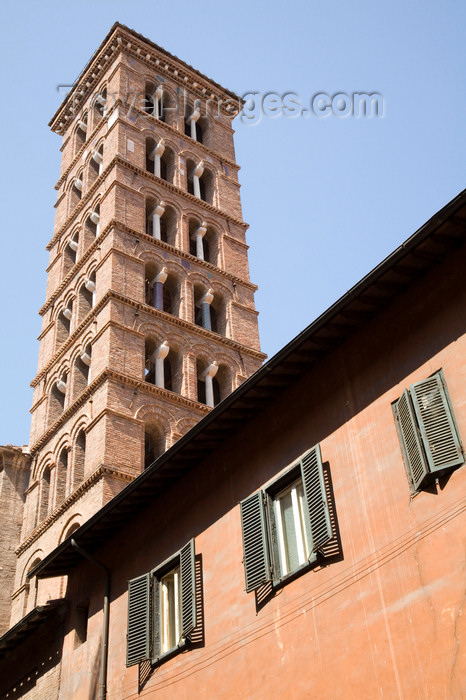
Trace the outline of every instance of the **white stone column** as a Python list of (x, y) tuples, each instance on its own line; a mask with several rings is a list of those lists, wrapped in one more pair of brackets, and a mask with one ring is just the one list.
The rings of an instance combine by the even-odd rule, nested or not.
[(92, 222), (96, 225), (96, 236), (98, 236), (100, 231), (100, 217), (99, 213), (93, 211), (89, 217)]
[(206, 405), (213, 408), (214, 406), (213, 380), (218, 370), (218, 365), (216, 361), (213, 361), (207, 368), (203, 373), (202, 376), (205, 380), (206, 388)]
[(204, 171), (204, 163), (202, 162), (197, 165), (193, 172), (193, 182), (194, 196), (201, 199), (200, 184), (200, 179)]
[(98, 174), (100, 175), (102, 171), (103, 156), (100, 152), (96, 151), (92, 154), (92, 159), (97, 163), (98, 167)]
[(202, 298), (200, 302), (201, 306), (202, 320), (202, 326), (208, 330), (212, 330), (211, 323), (210, 305), (213, 300), (213, 290), (209, 289)]
[(167, 356), (169, 352), (170, 348), (167, 342), (168, 341), (164, 341), (154, 353), (155, 363), (155, 383), (159, 388), (164, 388), (164, 361)]
[(162, 138), (156, 146), (151, 155), (154, 160), (154, 173), (157, 177), (161, 177), (161, 157), (165, 150), (165, 144)]
[(56, 382), (56, 386), (59, 391), (64, 395), (66, 394), (67, 382), (63, 380), (63, 378)]
[(101, 105), (102, 107), (102, 116), (104, 117), (106, 113), (107, 109), (107, 100), (103, 95), (99, 94), (95, 101), (97, 103)]
[(206, 232), (207, 226), (207, 222), (202, 222), (202, 224), (197, 228), (195, 232), (196, 248), (196, 255), (200, 260), (204, 260), (203, 238)]
[(163, 90), (162, 86), (159, 86), (156, 91), (155, 95), (154, 104), (154, 114), (155, 118), (160, 119), (162, 115), (162, 108), (161, 110), (162, 104)]
[(95, 298), (96, 286), (94, 282), (90, 279), (86, 279), (84, 287), (92, 294), (92, 306), (94, 306), (95, 302)]
[(167, 278), (167, 268), (163, 267), (162, 269), (154, 279), (153, 282), (153, 305), (155, 309), (163, 310), (163, 286)]
[(160, 221), (165, 211), (165, 203), (162, 201), (154, 210), (152, 214), (153, 233), (153, 237), (158, 240), (161, 240), (161, 228)]
[(198, 107), (196, 107), (193, 113), (189, 118), (188, 120), (190, 123), (191, 137), (193, 140), (197, 140), (196, 129), (196, 123), (199, 119), (201, 115), (200, 111)]

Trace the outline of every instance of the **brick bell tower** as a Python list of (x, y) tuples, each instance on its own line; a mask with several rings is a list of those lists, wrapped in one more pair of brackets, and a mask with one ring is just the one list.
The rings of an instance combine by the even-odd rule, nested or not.
[(12, 603), (12, 624), (36, 605), (64, 593), (54, 580), (27, 583), (26, 573), (109, 500), (262, 364), (254, 299), (255, 286), (249, 281), (248, 261), (231, 123), (238, 97), (135, 32), (116, 23), (86, 67), (49, 125), (64, 139), (53, 236), (47, 247), (50, 252), (46, 300), (40, 311), (43, 318), (37, 375), (33, 381), (34, 393), (29, 451), (32, 456)]

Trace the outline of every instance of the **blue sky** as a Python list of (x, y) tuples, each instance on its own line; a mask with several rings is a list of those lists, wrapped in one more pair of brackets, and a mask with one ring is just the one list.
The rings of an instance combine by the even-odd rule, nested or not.
[(260, 286), (256, 298), (263, 349), (270, 357), (465, 187), (466, 141), (465, 41), (466, 4), (458, 0), (352, 1), (224, 2), (176, 0), (169, 2), (108, 0), (71, 2), (30, 2), (2, 4), (0, 38), (3, 51), (2, 72), (2, 146), (3, 230), (1, 240), (0, 314), (2, 323), (0, 444), (27, 444), (32, 395), (29, 383), (36, 373), (40, 322), (37, 312), (45, 298), (47, 255), (45, 249), (53, 230), (55, 191), (60, 162), (60, 140), (46, 125), (62, 100), (56, 85), (72, 83), (115, 21), (127, 24), (238, 94), (295, 93), (306, 106), (315, 94), (378, 92), (385, 98), (383, 118), (269, 116), (253, 126), (236, 120), (236, 151), (239, 164), (244, 218), (250, 225), (249, 235), (251, 279)]

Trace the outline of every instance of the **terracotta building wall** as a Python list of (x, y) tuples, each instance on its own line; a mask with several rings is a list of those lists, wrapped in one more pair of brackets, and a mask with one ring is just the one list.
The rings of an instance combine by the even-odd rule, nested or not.
[[(460, 433), (466, 436), (464, 285), (460, 285), (464, 262), (457, 254), (417, 283), (343, 345), (281, 393), (271, 405), (224, 443), (222, 449), (203, 461), (95, 554), (112, 569), (112, 590), (109, 660), (109, 697), (137, 697), (138, 667), (125, 668), (127, 609), (127, 580), (154, 568), (195, 536), (196, 552), (202, 561), (205, 646), (178, 655), (155, 668), (143, 688), (147, 697), (261, 698), (278, 691), (293, 697), (376, 697), (383, 691), (384, 697), (460, 698), (464, 692), (463, 605), (464, 588), (463, 551), (465, 467), (440, 479), (438, 484), (411, 497), (391, 406), (406, 386), (443, 368)], [(314, 444), (320, 443), (325, 469), (330, 475), (339, 536), (339, 556), (292, 579), (257, 609), (254, 593), (245, 594), (239, 501), (271, 481)], [(96, 613), (90, 620), (98, 635), (102, 582), (91, 576), (92, 565), (83, 564), (70, 575), (68, 594), (72, 606), (87, 594)], [(75, 663), (73, 630), (69, 631), (64, 648), (61, 697), (71, 697), (70, 688), (81, 688), (73, 698), (88, 697), (88, 678)], [(93, 637), (86, 663), (96, 663), (97, 645)]]

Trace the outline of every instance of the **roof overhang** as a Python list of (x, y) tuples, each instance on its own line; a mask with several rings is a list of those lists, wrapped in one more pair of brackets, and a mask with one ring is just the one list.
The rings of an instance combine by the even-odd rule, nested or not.
[(66, 600), (53, 600), (44, 605), (36, 607), (28, 613), (2, 636), (0, 638), (0, 655), (4, 655), (16, 649), (26, 637), (30, 635), (35, 629), (45, 622), (50, 620), (68, 605)]

